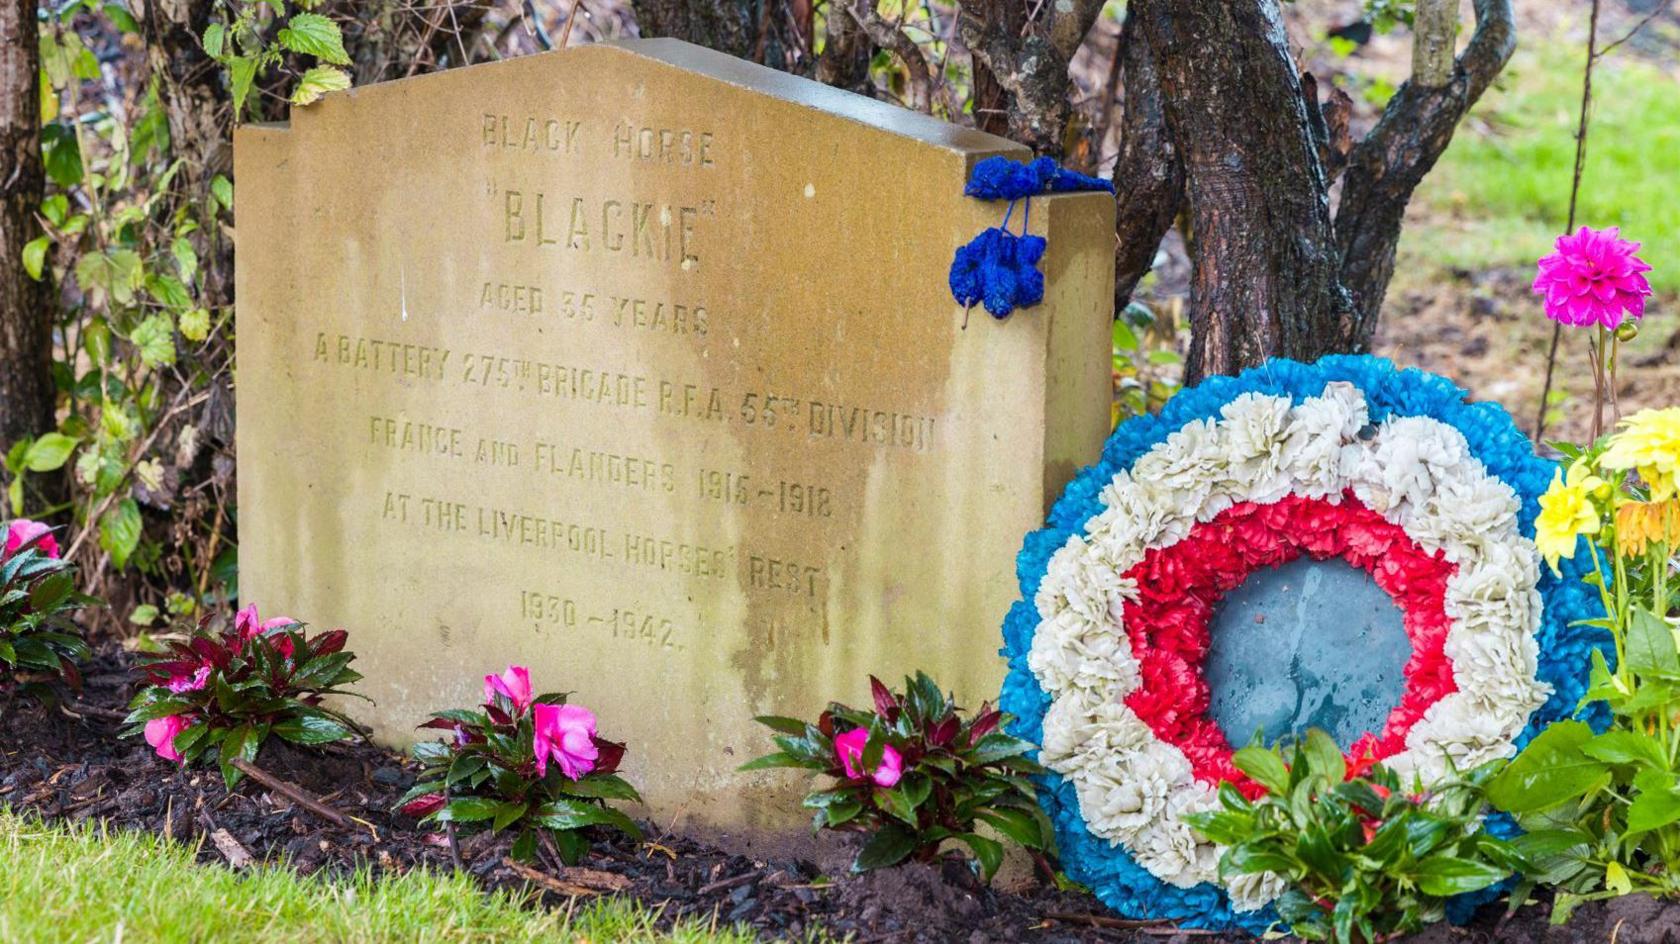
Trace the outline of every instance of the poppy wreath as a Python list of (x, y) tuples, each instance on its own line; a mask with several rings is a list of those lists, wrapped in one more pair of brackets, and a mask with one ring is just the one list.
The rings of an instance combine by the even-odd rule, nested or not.
[(1558, 575), (1540, 566), (1532, 539), (1538, 499), (1554, 473), (1498, 405), (1467, 402), (1465, 392), (1443, 378), (1367, 356), (1333, 356), (1311, 365), (1282, 360), (1183, 390), (1157, 414), (1127, 421), (1112, 434), (1100, 461), (1077, 476), (1050, 513), (1047, 527), (1028, 536), (1017, 563), (1023, 592), (1003, 626), (1008, 673), (999, 706), (1017, 717), (1011, 732), (1041, 745), (1041, 799), (1055, 825), (1064, 868), (1120, 915), (1215, 929), (1263, 930), (1276, 919), (1269, 904), (1285, 887), (1277, 876), (1217, 877), (1221, 848), (1201, 840), (1183, 818), (1216, 808), (1220, 782), (1256, 791), (1231, 764), (1232, 745), (1208, 715), (1210, 692), (1203, 670), (1217, 602), (1255, 570), (1299, 558), (1340, 559), (1367, 572), (1398, 606), (1412, 651), (1404, 670), (1404, 694), (1380, 728), (1345, 746), (1353, 773), (1380, 762), (1426, 784), (1494, 758), (1510, 756), (1548, 723), (1572, 714), (1586, 683), (1590, 649), (1609, 645), (1601, 630), (1571, 624), (1590, 616), (1593, 600), (1578, 561)]

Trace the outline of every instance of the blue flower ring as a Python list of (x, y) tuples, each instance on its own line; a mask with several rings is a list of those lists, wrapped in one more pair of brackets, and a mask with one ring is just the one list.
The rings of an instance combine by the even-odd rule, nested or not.
[[(1597, 615), (1597, 599), (1582, 579), (1588, 555), (1579, 554), (1557, 575), (1539, 564), (1532, 545), (1539, 500), (1554, 472), (1498, 404), (1466, 402), (1466, 392), (1444, 378), (1368, 356), (1331, 356), (1312, 364), (1277, 359), (1233, 377), (1214, 377), (1173, 397), (1158, 414), (1131, 419), (1113, 432), (1098, 463), (1080, 472), (1051, 510), (1046, 527), (1027, 536), (1017, 562), (1022, 595), (1005, 618), (1002, 654), (1009, 664), (999, 706), (1014, 716), (1011, 733), (1041, 745), (1040, 799), (1054, 824), (1064, 869), (1117, 913), (1128, 918), (1173, 920), (1187, 927), (1261, 932), (1278, 920), (1271, 905), (1282, 881), (1218, 880), (1218, 849), (1191, 835), (1178, 816), (1213, 806), (1213, 788), (1166, 737), (1128, 707), (1178, 694), (1134, 657), (1131, 637), (1152, 621), (1123, 619), (1126, 608), (1139, 606), (1138, 574), (1148, 552), (1170, 547), (1227, 512), (1296, 499), (1363, 505), (1404, 529), (1411, 540), (1457, 569), (1445, 592), (1452, 628), (1445, 645), (1456, 687), (1404, 733), (1404, 749), (1382, 762), (1430, 782), (1453, 764), (1511, 755), (1551, 722), (1572, 715), (1585, 687), (1592, 649), (1609, 650), (1608, 635), (1576, 622)], [(1513, 825), (1495, 816), (1488, 828), (1505, 834)]]

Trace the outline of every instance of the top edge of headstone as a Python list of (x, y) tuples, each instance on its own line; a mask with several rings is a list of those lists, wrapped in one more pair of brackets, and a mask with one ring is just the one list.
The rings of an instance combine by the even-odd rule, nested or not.
[[(541, 53), (357, 87), (325, 96), (321, 103), (330, 107), (334, 100), (356, 100), (365, 96), (377, 99), (411, 83), (458, 81), (461, 75), (511, 67), (529, 68), (532, 60), (593, 56), (630, 57), (648, 60), (860, 124), (865, 127), (977, 158), (993, 155), (1030, 156), (1029, 149), (1013, 141), (808, 79), (672, 38), (650, 38), (607, 42)], [(293, 122), (258, 122), (240, 126), (241, 137), (287, 131), (300, 117), (306, 126), (318, 105), (293, 114)]]

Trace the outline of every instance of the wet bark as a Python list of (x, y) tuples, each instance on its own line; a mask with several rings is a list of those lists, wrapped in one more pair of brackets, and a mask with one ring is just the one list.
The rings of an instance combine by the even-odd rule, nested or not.
[(810, 0), (633, 0), (632, 5), (641, 36), (676, 38), (790, 72), (804, 73), (811, 64)]
[(974, 110), (980, 127), (1009, 137), (1032, 148), (1037, 154), (1061, 157), (1067, 150), (1072, 113), (1069, 65), (1102, 8), (1102, 0), (1066, 0), (1028, 5), (1027, 0), (962, 0), (956, 29), (974, 60), (975, 88)]
[(48, 286), (29, 277), (21, 262), (24, 245), (41, 234), (34, 216), (41, 202), (45, 180), (39, 138), (40, 117), (37, 0), (0, 0), (0, 34), (8, 38), (0, 46), (0, 452), (21, 437), (37, 435), (55, 428), (55, 397), (51, 374), (52, 319)]
[(1121, 31), (1118, 68), (1125, 96), (1120, 131), (1120, 150), (1113, 174), (1117, 201), (1115, 313), (1121, 312), (1129, 302), (1139, 281), (1151, 270), (1161, 240), (1171, 228), (1184, 202), (1184, 170), (1168, 128), (1160, 83), (1148, 37), (1134, 6)]

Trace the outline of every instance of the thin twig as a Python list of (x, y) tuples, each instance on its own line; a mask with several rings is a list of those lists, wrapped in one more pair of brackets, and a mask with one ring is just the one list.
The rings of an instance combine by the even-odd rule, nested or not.
[(573, 0), (572, 4), (559, 40), (558, 47), (562, 49), (566, 48), (575, 22), (582, 5), (582, 0)]
[[(1596, 48), (1600, 6), (1600, 0), (1592, 0), (1586, 58), (1583, 74), (1582, 94), (1576, 138), (1577, 142), (1565, 232), (1574, 232), (1580, 187), (1584, 171), (1591, 101), (1593, 69), (1599, 54)], [(1558, 349), (1561, 337), (1562, 322), (1555, 322), (1548, 353), (1545, 377), (1535, 427), (1535, 442), (1541, 442), (1543, 438)], [(1594, 432), (1595, 440), (1602, 421), (1602, 388), (1600, 385)], [(1602, 384), (1595, 368), (1595, 383)]]
[(1658, 17), (1667, 11), (1671, 5), (1671, 2), (1664, 2), (1653, 9), (1639, 21), (1623, 36), (1599, 49), (1597, 53), (1597, 58), (1602, 58), (1630, 40)]
[(233, 758), (231, 765), (262, 785), (290, 800), (295, 804), (342, 828), (350, 829), (354, 826), (345, 814), (326, 805), (302, 788), (267, 772), (242, 758)]

